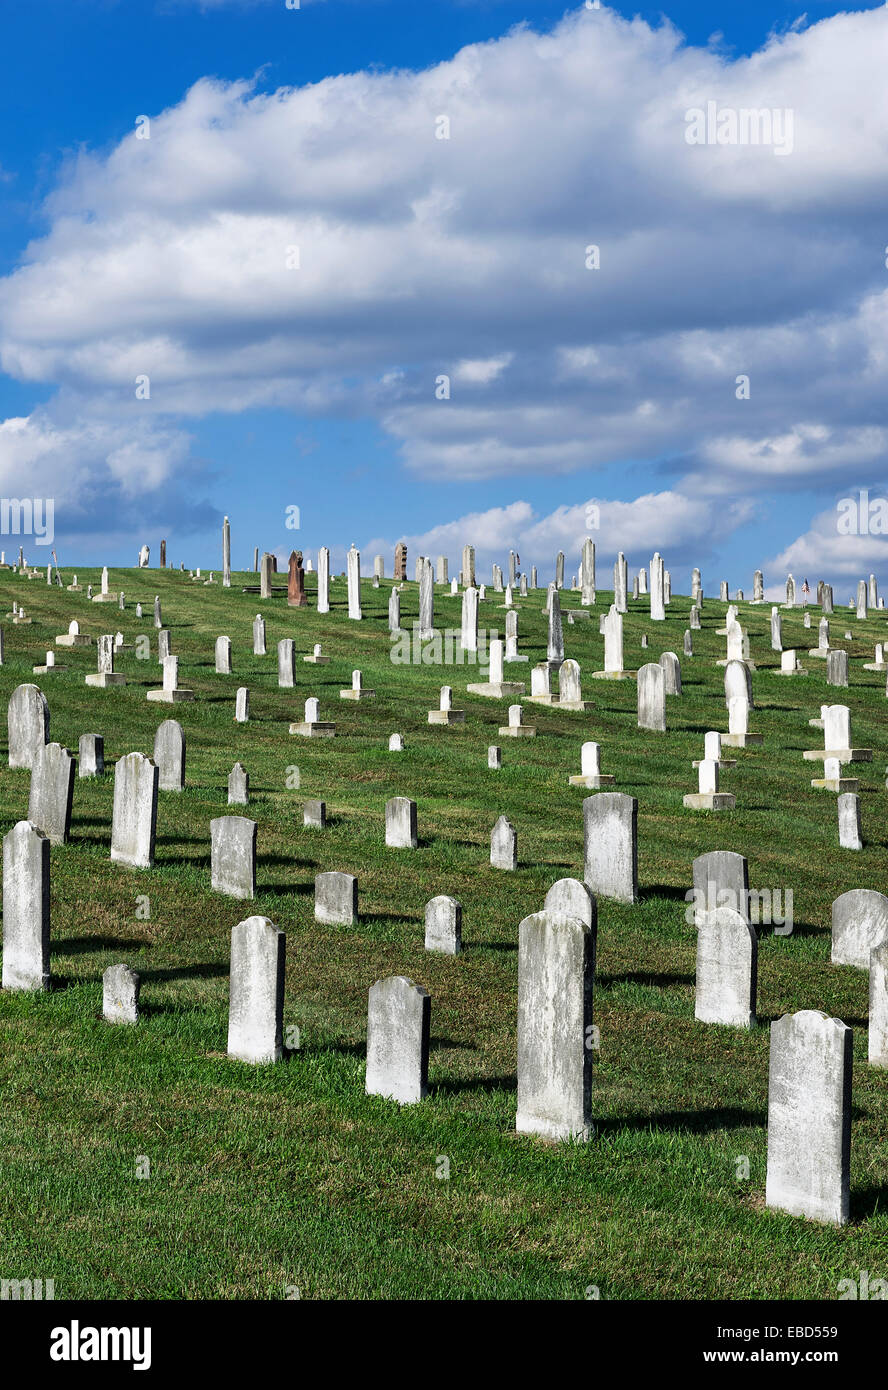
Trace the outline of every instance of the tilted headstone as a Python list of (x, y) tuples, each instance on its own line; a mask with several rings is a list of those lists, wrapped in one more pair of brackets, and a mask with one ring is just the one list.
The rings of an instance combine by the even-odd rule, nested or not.
[(233, 928), (231, 944), (229, 1015), (227, 1051), (229, 1057), (253, 1064), (269, 1064), (279, 1061), (283, 1054), (283, 1010), (286, 936), (266, 917), (257, 914), (240, 922)]
[(633, 904), (638, 898), (637, 841), (637, 799), (621, 793), (597, 793), (583, 800), (584, 824), (584, 881), (594, 894)]
[(592, 1024), (595, 946), (593, 929), (578, 918), (560, 917), (545, 911), (526, 917), (519, 926), (517, 1060), (518, 1084), (516, 1131), (537, 1134), (551, 1140), (573, 1139), (584, 1141), (590, 1138), (594, 1128), (592, 1120)]
[(849, 1220), (850, 1194), (850, 1139), (853, 1030), (839, 1020), (811, 1009), (784, 1016), (771, 1025), (770, 1040), (766, 1205), (794, 1215), (841, 1225)]
[(417, 1103), (428, 1094), (428, 1065), (431, 1001), (428, 992), (404, 976), (393, 976), (376, 982), (369, 990), (367, 1046), (366, 1093), (392, 1099), (401, 1104)]
[(256, 857), (257, 823), (245, 817), (234, 815), (226, 815), (210, 821), (211, 841), (211, 885), (213, 890), (241, 899), (251, 899), (255, 896), (256, 884)]
[(154, 862), (159, 772), (155, 763), (137, 751), (120, 758), (115, 767), (112, 821), (111, 860), (133, 867), (150, 868)]
[(462, 912), (461, 904), (455, 899), (446, 895), (440, 895), (430, 899), (425, 908), (425, 949), (453, 955), (460, 953), (461, 949)]
[(354, 926), (358, 920), (358, 887), (357, 878), (347, 873), (334, 871), (317, 874), (315, 880), (315, 905), (314, 910), (315, 920), (326, 924)]
[(52, 844), (64, 844), (69, 839), (76, 761), (69, 751), (56, 742), (38, 748), (32, 767), (28, 811), (28, 821), (48, 837)]
[(48, 990), (50, 974), (50, 839), (24, 819), (16, 823), (3, 839), (3, 857), (2, 988), (12, 990)]

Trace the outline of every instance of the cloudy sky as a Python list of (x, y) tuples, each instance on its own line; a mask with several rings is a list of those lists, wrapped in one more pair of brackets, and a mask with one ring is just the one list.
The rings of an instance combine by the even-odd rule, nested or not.
[(483, 567), (514, 548), (547, 579), (559, 547), (574, 561), (593, 514), (600, 570), (622, 549), (636, 566), (660, 549), (682, 593), (696, 563), (711, 594), (721, 578), (749, 589), (757, 566), (771, 588), (792, 572), (840, 586), (874, 570), (888, 588), (888, 536), (840, 532), (840, 498), (888, 493), (888, 82), (888, 6), (843, 13), (828, 5), (678, 3), (662, 12), (523, 0), (270, 0), (5, 0), (0, 25), (0, 496), (53, 497), (60, 562), (133, 563), (142, 540), (191, 565), (218, 566), (221, 515), (231, 515), (236, 566), (260, 548), (386, 551), (405, 537), (412, 553), (449, 554), (473, 540)]

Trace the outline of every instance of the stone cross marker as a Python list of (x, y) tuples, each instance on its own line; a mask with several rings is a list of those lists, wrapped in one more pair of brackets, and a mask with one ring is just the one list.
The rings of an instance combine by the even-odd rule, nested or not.
[(245, 817), (227, 815), (210, 821), (211, 841), (211, 885), (213, 890), (241, 899), (251, 899), (255, 896), (256, 882), (256, 855), (257, 823)]
[(47, 836), (52, 844), (65, 844), (69, 839), (76, 761), (70, 752), (57, 743), (50, 743), (38, 749), (32, 766), (28, 813), (30, 823)]
[(431, 1001), (427, 991), (404, 976), (393, 976), (376, 982), (369, 990), (366, 1085), (367, 1094), (384, 1096), (403, 1104), (417, 1103), (428, 1094), (428, 1063)]
[(253, 1064), (269, 1064), (279, 1061), (283, 1054), (283, 1009), (285, 974), (285, 935), (266, 917), (257, 914), (240, 922), (233, 928), (231, 945), (229, 1017), (227, 1051), (229, 1057)]
[(823, 1222), (843, 1225), (849, 1219), (850, 1173), (850, 1135), (853, 1032), (845, 1023), (817, 1011), (807, 1010), (784, 1016), (771, 1025), (770, 1045), (766, 1206)]
[(591, 1108), (593, 1046), (592, 1021), (594, 970), (594, 935), (592, 929), (578, 918), (559, 917), (546, 911), (524, 918), (519, 927), (518, 986), (518, 1095), (516, 1132), (538, 1134), (552, 1141), (570, 1138), (586, 1141), (593, 1131)]
[(615, 791), (584, 798), (584, 881), (594, 894), (633, 904), (638, 898), (637, 843), (637, 799)]
[(159, 772), (155, 763), (137, 751), (121, 757), (115, 766), (111, 846), (111, 860), (131, 867), (150, 868), (154, 862)]
[(140, 989), (140, 975), (125, 964), (118, 964), (108, 967), (103, 973), (103, 1017), (108, 1022), (115, 1023), (134, 1024), (138, 1022), (138, 1001)]
[(12, 990), (44, 990), (49, 988), (50, 967), (50, 839), (27, 821), (19, 821), (3, 838), (3, 943), (2, 988)]

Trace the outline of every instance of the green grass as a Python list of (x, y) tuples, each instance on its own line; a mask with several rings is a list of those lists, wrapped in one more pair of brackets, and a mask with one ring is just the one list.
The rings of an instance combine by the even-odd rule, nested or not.
[[(4, 614), (18, 598), (36, 622), (6, 629), (2, 698), (31, 679), (48, 695), (52, 738), (75, 750), (81, 732), (103, 733), (108, 764), (134, 749), (151, 754), (156, 726), (172, 714), (188, 736), (186, 793), (160, 793), (156, 868), (137, 873), (109, 862), (113, 778), (76, 781), (71, 844), (52, 849), (52, 990), (42, 996), (0, 994), (0, 1276), (55, 1278), (57, 1298), (283, 1298), (295, 1285), (303, 1298), (582, 1298), (591, 1284), (607, 1299), (836, 1298), (839, 1278), (888, 1275), (888, 1075), (866, 1065), (867, 975), (830, 964), (830, 901), (852, 886), (885, 887), (888, 871), (884, 781), (885, 679), (860, 667), (887, 633), (884, 615), (860, 624), (844, 609), (832, 618), (833, 640), (853, 655), (849, 692), (828, 689), (823, 662), (805, 660), (808, 678), (780, 678), (768, 636), (770, 606), (740, 605), (758, 667), (751, 729), (765, 733), (765, 747), (740, 752), (722, 787), (737, 794), (737, 811), (714, 816), (683, 810), (707, 728), (727, 728), (721, 669), (725, 605), (707, 600), (693, 659), (682, 658), (684, 697), (668, 700), (666, 736), (636, 730), (634, 682), (592, 682), (604, 659), (597, 623), (611, 596), (600, 592), (591, 622), (565, 626), (566, 653), (579, 661), (592, 711), (581, 715), (526, 705), (535, 740), (498, 739), (506, 705), (465, 695), (475, 669), (392, 665), (386, 619), (390, 584), (363, 587), (365, 622), (349, 622), (340, 578), (329, 616), (240, 593), (248, 575), (209, 588), (177, 572), (116, 571), (110, 583), (128, 595), (125, 613), (8, 573), (0, 574)], [(602, 743), (603, 769), (639, 801), (639, 906), (600, 901), (595, 1017), (600, 1029), (593, 1143), (550, 1145), (514, 1133), (517, 928), (559, 876), (582, 876), (582, 790), (567, 786), (587, 737)], [(822, 1009), (855, 1027), (850, 1225), (838, 1231), (764, 1210), (769, 1021), (800, 1008)], [(761, 931), (758, 1029), (748, 1032), (694, 1023), (695, 932), (684, 919), (693, 857), (715, 847), (746, 854), (752, 887), (794, 891), (795, 930), (788, 938)], [(278, 1066), (256, 1070), (225, 1059), (230, 930), (249, 910), (267, 914), (288, 936), (284, 1025), (299, 1027), (302, 1046)], [(406, 1109), (363, 1093), (367, 990), (377, 977), (405, 973), (432, 993), (430, 1098)], [(874, 747), (874, 764), (860, 766), (864, 852), (839, 851), (835, 796), (813, 791), (802, 751), (823, 741), (806, 723), (831, 698), (851, 704), (855, 745)], [(251, 908), (209, 891), (209, 821), (226, 810), (226, 775), (238, 758), (251, 774), (250, 816), (258, 822), (258, 895)], [(93, 637), (109, 629), (152, 636), (152, 661), (118, 658), (129, 685), (103, 692), (84, 685), (96, 648), (56, 652), (67, 670), (36, 678), (31, 669), (74, 615)], [(690, 600), (677, 597), (664, 624), (650, 624), (643, 599), (625, 620), (627, 667), (681, 649)], [(358, 875), (360, 923), (353, 931), (313, 922), (313, 876), (330, 868)], [(121, 959), (141, 972), (143, 1017), (135, 1030), (101, 1022), (101, 971)], [(156, 591), (194, 703), (171, 708), (146, 701), (145, 688), (161, 684), (151, 614)], [(424, 952), (423, 905), (440, 892), (462, 901), (464, 953), (455, 959)], [(418, 801), (419, 851), (384, 848), (384, 801), (399, 793)], [(506, 675), (529, 682), (531, 664), (545, 656), (544, 591), (520, 602), (520, 645), (532, 661)], [(517, 826), (519, 870), (508, 874), (489, 867), (489, 831), (502, 812)], [(0, 782), (1, 833), (27, 814), (28, 774), (5, 767)], [(311, 693), (338, 729), (335, 740), (303, 740), (287, 734)], [(286, 635), (297, 640), (297, 690), (277, 689), (276, 642)], [(444, 682), (467, 715), (464, 729), (426, 724)], [(326, 832), (302, 828), (302, 802), (325, 798), (332, 824)], [(800, 613), (784, 614), (784, 646), (817, 646)], [(234, 675), (215, 676), (212, 644), (220, 632), (232, 637)], [(459, 629), (460, 600), (436, 590), (436, 623)], [(251, 621), (260, 607), (268, 620), (268, 657), (252, 656)], [(376, 701), (340, 701), (356, 666)], [(250, 687), (252, 722), (233, 723), (235, 690)], [(489, 590), (480, 625), (504, 628), (499, 598)], [(316, 668), (300, 660), (320, 640), (332, 664)], [(418, 587), (402, 593), (402, 622), (417, 616)], [(486, 748), (502, 744), (503, 770), (487, 770)], [(403, 755), (386, 751), (394, 730), (408, 742)], [(136, 916), (141, 894), (150, 898), (150, 920)], [(141, 1155), (150, 1158), (151, 1178), (135, 1176)], [(435, 1177), (440, 1156), (450, 1159), (450, 1179)], [(737, 1158), (746, 1155), (751, 1177), (737, 1180)], [(300, 768), (299, 790), (287, 789), (289, 767)]]

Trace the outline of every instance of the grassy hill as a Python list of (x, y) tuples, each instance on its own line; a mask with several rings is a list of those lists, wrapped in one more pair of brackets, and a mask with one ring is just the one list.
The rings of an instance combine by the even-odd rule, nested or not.
[[(591, 622), (564, 626), (566, 654), (580, 662), (589, 713), (525, 706), (536, 739), (499, 739), (507, 705), (464, 694), (475, 668), (392, 664), (386, 616), (391, 583), (363, 584), (364, 622), (348, 621), (344, 580), (337, 578), (328, 616), (240, 592), (256, 575), (235, 574), (229, 591), (177, 572), (112, 570), (110, 588), (126, 590), (125, 612), (20, 576), (0, 572), (2, 614), (18, 599), (36, 621), (6, 628), (3, 703), (20, 682), (38, 683), (51, 705), (50, 737), (75, 751), (81, 732), (104, 734), (108, 775), (76, 782), (71, 843), (52, 849), (52, 990), (41, 996), (0, 993), (0, 1276), (55, 1279), (56, 1298), (412, 1298), (583, 1299), (594, 1286), (604, 1299), (834, 1298), (840, 1278), (888, 1276), (888, 1074), (866, 1065), (867, 974), (830, 964), (830, 902), (851, 887), (887, 888), (885, 677), (860, 669), (888, 628), (884, 612), (860, 624), (846, 608), (832, 617), (832, 640), (852, 653), (850, 690), (826, 687), (824, 662), (804, 659), (818, 629), (804, 630), (801, 610), (784, 613), (784, 647), (798, 647), (808, 678), (781, 678), (769, 638), (769, 606), (739, 605), (756, 666), (751, 729), (765, 734), (764, 747), (739, 751), (721, 786), (737, 795), (736, 811), (714, 815), (683, 810), (707, 728), (728, 729), (723, 695), (724, 605), (707, 598), (693, 658), (682, 658), (684, 696), (667, 700), (668, 734), (637, 731), (635, 682), (591, 681), (604, 662), (598, 619), (612, 598), (600, 590)], [(599, 900), (595, 1015), (601, 1037), (595, 1083), (596, 1138), (587, 1145), (549, 1145), (514, 1133), (518, 925), (560, 876), (583, 876), (583, 790), (568, 786), (586, 738), (602, 744), (602, 770), (638, 800), (640, 903), (631, 908)], [(785, 1011), (819, 1008), (855, 1027), (850, 1226), (838, 1231), (764, 1210), (768, 1025)], [(748, 1032), (694, 1023), (695, 932), (685, 918), (693, 857), (716, 847), (746, 854), (751, 887), (794, 893), (793, 934), (760, 933), (758, 1029)], [(298, 1027), (300, 1045), (279, 1066), (257, 1069), (225, 1059), (230, 929), (250, 912), (267, 914), (288, 936), (284, 1028)], [(362, 1091), (368, 988), (379, 976), (407, 974), (432, 994), (429, 1100), (403, 1109)], [(175, 716), (187, 732), (187, 791), (160, 794), (156, 868), (136, 873), (110, 863), (111, 763), (134, 749), (150, 754), (159, 722)], [(827, 700), (851, 705), (855, 745), (874, 748), (874, 763), (860, 767), (864, 851), (839, 850), (835, 796), (809, 788), (818, 768), (801, 757), (823, 737), (806, 723)], [(258, 894), (252, 906), (210, 892), (209, 820), (227, 811), (226, 777), (236, 759), (247, 767), (258, 834)], [(96, 648), (56, 652), (62, 671), (31, 674), (73, 616), (85, 632), (151, 636), (152, 660), (118, 657), (126, 688), (87, 688)], [(650, 623), (647, 598), (631, 603), (624, 631), (627, 668), (681, 649), (691, 601), (676, 596), (664, 624)], [(360, 922), (354, 931), (313, 922), (313, 876), (331, 868), (358, 875)], [(101, 1020), (101, 972), (123, 960), (143, 975), (139, 1027), (110, 1027)], [(423, 950), (423, 905), (441, 892), (463, 903), (463, 955), (450, 959)], [(162, 684), (151, 614), (157, 592), (192, 703), (173, 707), (147, 702), (145, 689)], [(544, 590), (519, 601), (519, 645), (531, 661), (506, 673), (530, 684), (530, 667), (545, 656)], [(417, 800), (420, 844), (416, 852), (384, 848), (384, 801), (396, 794)], [(0, 775), (0, 832), (27, 815), (29, 773), (7, 769), (4, 744)], [(519, 870), (509, 874), (489, 867), (489, 832), (502, 812), (517, 827)], [(321, 697), (320, 717), (337, 722), (333, 741), (288, 736), (308, 694)], [(467, 718), (461, 729), (426, 724), (444, 683)], [(277, 688), (276, 642), (296, 639), (297, 689)], [(436, 587), (436, 625), (459, 629), (461, 600)], [(327, 800), (329, 830), (302, 828), (303, 801)], [(232, 637), (234, 674), (214, 674), (214, 638)], [(488, 589), (480, 624), (504, 632), (502, 597)], [(251, 621), (260, 609), (267, 620), (269, 656), (252, 656)], [(339, 700), (357, 666), (375, 701)], [(234, 723), (235, 690), (250, 687), (251, 722)], [(402, 623), (418, 616), (418, 585), (402, 591)], [(302, 664), (313, 643), (322, 641), (330, 666)], [(486, 748), (502, 744), (503, 769), (488, 770)], [(393, 731), (405, 735), (405, 753), (386, 751)], [(565, 616), (580, 595), (563, 593)]]

